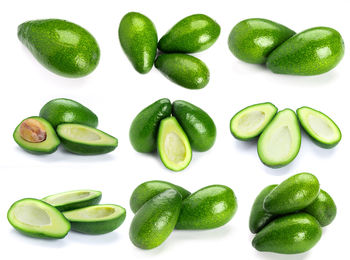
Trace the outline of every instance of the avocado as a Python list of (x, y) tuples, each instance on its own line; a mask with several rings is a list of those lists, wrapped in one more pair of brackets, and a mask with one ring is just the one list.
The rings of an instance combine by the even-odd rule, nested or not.
[(63, 212), (63, 215), (70, 221), (72, 230), (82, 233), (95, 235), (108, 233), (113, 231), (119, 227), (124, 221), (126, 217), (126, 212), (124, 208), (120, 206), (111, 204), (103, 204), (99, 205), (95, 205), (68, 211)]
[(18, 125), (14, 131), (13, 136), (14, 140), (20, 147), (29, 152), (39, 154), (48, 154), (52, 153), (56, 151), (60, 143), (60, 141), (55, 131), (49, 122), (43, 118), (34, 116), (35, 117), (29, 117), (25, 119)]
[(144, 249), (152, 249), (162, 244), (172, 232), (176, 224), (181, 209), (182, 197), (175, 189), (168, 189), (149, 200), (138, 210), (131, 223), (129, 235), (133, 244), (138, 247)]
[(129, 135), (130, 141), (135, 150), (139, 152), (147, 153), (155, 151), (157, 147), (157, 137), (159, 125), (161, 120), (171, 115), (171, 104), (170, 99), (164, 98), (159, 100), (158, 100), (141, 111), (135, 118), (132, 123), (129, 131)]
[(266, 65), (272, 72), (281, 74), (304, 75), (318, 75), (329, 71), (335, 67), (341, 60), (344, 55), (344, 43), (340, 33), (331, 28), (325, 27), (314, 27), (306, 30), (300, 33), (295, 35), (287, 40), (275, 49), (268, 57)]
[(287, 179), (280, 184), (267, 195), (263, 203), (263, 207), (267, 212), (275, 214), (285, 214), (295, 212), (303, 209), (311, 204), (315, 200), (319, 193), (320, 189), (320, 185), (317, 178), (313, 174), (303, 172), (292, 176)]
[(177, 23), (159, 40), (158, 45), (159, 50), (166, 53), (190, 53), (199, 52), (207, 49), (215, 43), (220, 34), (220, 27), (214, 20), (207, 16), (203, 14), (195, 14), (184, 18)]
[(317, 197), (316, 198), (310, 205), (303, 209), (303, 211), (311, 215), (316, 218), (322, 227), (329, 225), (335, 218), (337, 213), (337, 208), (335, 203), (331, 196), (325, 191), (321, 189)]
[(204, 111), (200, 108), (188, 102), (179, 100), (173, 102), (172, 107), (172, 112), (173, 116), (177, 119), (179, 123), (185, 132), (190, 142), (192, 149), (203, 152), (208, 150), (214, 145), (216, 137), (216, 127), (211, 117)]
[(318, 146), (325, 148), (331, 148), (335, 146), (341, 141), (342, 135), (340, 130), (333, 120), (326, 115), (319, 111), (313, 109), (309, 107), (303, 107), (297, 109), (297, 115), (300, 123), (305, 131)]
[(229, 187), (222, 185), (212, 185), (203, 188), (193, 193), (183, 200), (181, 212), (176, 225), (176, 229), (213, 229), (224, 225), (230, 221), (234, 215), (237, 209), (237, 201), (234, 192)]
[(68, 220), (63, 216), (61, 212), (54, 207), (40, 200), (35, 199), (31, 198), (26, 198), (15, 202), (9, 209), (7, 214), (7, 218), (10, 224), (18, 231), (24, 234), (32, 237), (43, 238), (50, 238), (57, 239), (64, 238), (70, 230), (71, 226)]
[(230, 33), (228, 41), (229, 48), (234, 55), (239, 59), (246, 62), (256, 64), (261, 64), (265, 63), (269, 54), (277, 47), (296, 33), (294, 31), (278, 23), (266, 19), (256, 18), (250, 18), (242, 21), (235, 25)]
[(235, 114), (232, 118), (230, 122), (230, 129), (233, 136), (238, 139), (244, 141), (251, 140), (259, 136), (262, 132), (275, 116), (278, 109), (271, 103), (267, 102), (265, 103), (261, 103), (249, 106), (241, 110)]
[(114, 150), (118, 145), (118, 139), (102, 131), (85, 125), (77, 124), (60, 124), (57, 128), (57, 133), (61, 141), (64, 148), (68, 151), (76, 154), (87, 155), (92, 155), (108, 153)]
[(98, 119), (96, 115), (89, 109), (76, 101), (64, 98), (58, 98), (50, 101), (45, 104), (40, 111), (40, 117), (44, 118), (51, 123), (55, 129), (59, 124), (66, 123), (73, 123), (86, 125), (92, 127), (97, 127), (98, 123)]
[(64, 20), (56, 19), (48, 19), (44, 20), (38, 20), (28, 21), (18, 26), (18, 38), (30, 51), (37, 60), (45, 67), (52, 72), (62, 76), (75, 78), (85, 76), (92, 72), (97, 67), (100, 56), (100, 50), (98, 44), (93, 36), (88, 31), (76, 24)]
[(48, 196), (47, 196), (41, 200), (55, 207), (60, 211), (67, 211), (71, 210), (85, 207), (97, 204), (100, 202), (102, 195), (101, 191), (89, 190), (75, 190), (73, 191), (64, 192)]
[(136, 213), (142, 206), (144, 204), (149, 200), (160, 193), (161, 193), (168, 189), (173, 189), (177, 191), (182, 197), (182, 199), (184, 199), (190, 195), (190, 192), (183, 188), (177, 185), (168, 182), (156, 180), (152, 181), (148, 181), (141, 184), (134, 190), (131, 196), (130, 201), (130, 207), (133, 212)]
[(169, 79), (175, 83), (186, 88), (191, 89), (200, 89), (205, 87), (209, 83), (210, 74), (208, 69), (204, 62), (199, 59), (192, 56), (186, 54), (176, 53), (170, 54), (163, 54), (158, 56), (155, 62), (155, 67), (159, 70)]
[(258, 140), (257, 148), (259, 157), (262, 162), (266, 165), (273, 168), (277, 168), (282, 167), (288, 164), (293, 161), (298, 154), (300, 149), (301, 141), (301, 134), (299, 124), (295, 112), (290, 109), (286, 109), (277, 113), (277, 114), (264, 130), (260, 136)]
[(152, 69), (153, 65), (157, 52), (157, 43), (158, 39), (156, 29), (154, 25), (151, 20), (147, 17), (140, 13), (134, 12), (128, 12), (122, 19), (119, 26), (119, 38), (121, 46), (123, 50), (134, 67), (136, 71), (143, 74), (148, 73)]
[(252, 242), (253, 247), (260, 251), (273, 252), (283, 254), (296, 254), (305, 252), (309, 250), (320, 240), (322, 234), (322, 230), (316, 219), (307, 213), (297, 213), (290, 215), (284, 216), (276, 219), (271, 222), (258, 233), (254, 238)]
[(162, 120), (160, 124), (158, 135), (157, 144), (158, 148), (158, 152), (163, 163), (168, 169), (175, 171), (180, 171), (186, 168), (189, 164), (192, 158), (192, 150), (187, 136), (175, 118), (176, 117), (169, 117)]

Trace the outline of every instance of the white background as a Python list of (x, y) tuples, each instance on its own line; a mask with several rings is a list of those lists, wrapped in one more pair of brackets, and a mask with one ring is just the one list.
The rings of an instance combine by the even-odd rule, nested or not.
[[(303, 77), (273, 74), (264, 67), (244, 63), (236, 59), (230, 52), (227, 46), (228, 35), (233, 26), (243, 19), (255, 17), (267, 18), (283, 24), (298, 32), (314, 26), (328, 26), (337, 29), (343, 36), (345, 44), (349, 44), (349, 0), (257, 1), (194, 1), (187, 0), (165, 1), (147, 1), (143, 0), (113, 1), (64, 0), (56, 1), (14, 1), (1, 1), (0, 7), (1, 45), (0, 79), (1, 95), (1, 121), (0, 132), (1, 146), (0, 169), (0, 259), (95, 259), (99, 258), (122, 259), (209, 259), (220, 257), (235, 259), (327, 259), (336, 256), (341, 259), (349, 259), (348, 241), (350, 212), (349, 199), (349, 91), (349, 51), (334, 71), (319, 76)], [(332, 195), (338, 206), (338, 214), (334, 222), (326, 228), (320, 242), (309, 252), (301, 255), (289, 256), (257, 252), (251, 245), (252, 236), (248, 228), (249, 211), (256, 195), (267, 185), (280, 182), (290, 176), (303, 171), (311, 172), (318, 177), (322, 187)], [(148, 75), (140, 75), (132, 67), (119, 45), (117, 31), (120, 19), (129, 11), (138, 11), (148, 16), (155, 23), (159, 38), (179, 20), (193, 13), (204, 13), (215, 19), (221, 26), (221, 34), (217, 42), (208, 50), (196, 55), (208, 65), (211, 75), (209, 86), (201, 90), (189, 90), (173, 84), (154, 69)], [(129, 198), (134, 188), (142, 182), (155, 179), (166, 180), (183, 186), (193, 192), (202, 187), (212, 184), (223, 184), (232, 188), (238, 198), (239, 209), (229, 224), (215, 230), (203, 231), (175, 231), (162, 246), (150, 251), (141, 250), (133, 246), (128, 237), (128, 230), (133, 215), (129, 207)], [(287, 107), (294, 109), (306, 105), (328, 114), (339, 126), (343, 133), (343, 139), (336, 148), (329, 150), (320, 148), (312, 143), (307, 136), (303, 135), (301, 151), (295, 161), (281, 169), (270, 169), (259, 161), (256, 151), (256, 144), (237, 141), (230, 134), (229, 121), (234, 113), (246, 106), (265, 101), (273, 102), (280, 110)], [(107, 235), (91, 236), (70, 232), (64, 240), (50, 241), (30, 238), (17, 233), (6, 220), (7, 210), (14, 201), (26, 197), (40, 198), (53, 193), (84, 188), (98, 189), (103, 192), (102, 202), (119, 204), (127, 208), (127, 219), (119, 229)], [(217, 141), (210, 151), (203, 153), (194, 152), (192, 162), (186, 170), (176, 173), (167, 170), (156, 155), (141, 154), (134, 151), (128, 140), (129, 126), (135, 115), (146, 106), (163, 96), (173, 100), (184, 99), (206, 110), (213, 118), (217, 127)], [(81, 156), (70, 154), (60, 149), (52, 155), (38, 156), (27, 153), (20, 149), (12, 139), (12, 133), (17, 124), (26, 117), (38, 115), (40, 109), (47, 101), (60, 97), (71, 98), (87, 106), (99, 116), (99, 128), (119, 138), (119, 147), (111, 154), (96, 156)], [(100, 64), (94, 72), (85, 78), (69, 79), (52, 74), (39, 64), (19, 41), (16, 35), (17, 26), (24, 21), (45, 18), (61, 18), (74, 22), (84, 27), (94, 35), (101, 48)]]

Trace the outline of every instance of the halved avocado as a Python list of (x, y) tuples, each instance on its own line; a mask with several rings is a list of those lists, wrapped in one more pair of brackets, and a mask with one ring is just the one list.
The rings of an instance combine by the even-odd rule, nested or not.
[(301, 141), (301, 136), (299, 124), (295, 112), (290, 109), (287, 109), (280, 111), (262, 133), (258, 141), (258, 154), (262, 162), (266, 165), (273, 168), (278, 168), (286, 165), (292, 162), (297, 155), (300, 149)]
[(72, 230), (83, 233), (96, 235), (99, 234), (103, 234), (111, 232), (119, 227), (124, 221), (126, 217), (126, 210), (122, 207), (117, 205), (109, 204), (102, 205), (95, 205), (87, 207), (64, 212), (63, 213), (66, 218), (71, 222)]
[(64, 238), (70, 230), (71, 226), (69, 222), (63, 215), (63, 214), (54, 207), (40, 200), (30, 198), (26, 198), (16, 202), (12, 205), (8, 211), (7, 216), (9, 222), (15, 229), (24, 234), (32, 237), (45, 238), (53, 238), (57, 239)]
[(175, 171), (180, 171), (186, 168), (190, 162), (192, 157), (192, 152), (190, 144), (188, 138), (183, 130), (180, 125), (174, 117), (169, 117), (162, 120), (160, 124), (158, 135), (158, 152), (163, 163), (168, 169)]
[(108, 153), (112, 151), (116, 148), (118, 144), (118, 139), (106, 133), (94, 128), (88, 126), (77, 124), (62, 124), (57, 127), (57, 133), (60, 138), (65, 149), (73, 153), (84, 155), (92, 155)]
[(41, 117), (33, 116), (25, 119), (17, 126), (13, 134), (13, 137), (15, 141), (20, 147), (29, 152), (39, 154), (48, 154), (52, 153), (56, 151), (60, 143), (60, 141), (54, 129), (48, 121)]
[(326, 115), (319, 111), (313, 109), (305, 106), (297, 109), (297, 115), (300, 122), (302, 126), (305, 131), (312, 139), (315, 143), (324, 148), (331, 148), (335, 146), (341, 141), (342, 135), (340, 130), (333, 120)]
[(85, 207), (98, 204), (102, 198), (102, 194), (100, 191), (90, 190), (75, 190), (73, 191), (64, 192), (48, 196), (42, 199), (44, 201), (48, 203), (56, 208), (60, 211), (66, 211)]

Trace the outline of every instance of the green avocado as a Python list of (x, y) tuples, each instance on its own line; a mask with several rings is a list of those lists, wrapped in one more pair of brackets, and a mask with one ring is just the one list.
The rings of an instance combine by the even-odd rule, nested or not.
[(290, 215), (284, 216), (276, 219), (271, 222), (260, 231), (254, 238), (252, 242), (253, 247), (259, 251), (272, 252), (283, 254), (296, 254), (305, 252), (311, 249), (320, 239), (322, 234), (322, 230), (316, 219), (307, 213), (297, 213)]
[(130, 61), (134, 67), (136, 71), (143, 74), (148, 73), (152, 69), (153, 65), (157, 52), (157, 43), (158, 39), (156, 29), (154, 25), (151, 20), (142, 14), (135, 12), (128, 12), (122, 19), (119, 26), (119, 38), (121, 46)]
[(213, 229), (224, 225), (230, 221), (234, 215), (237, 209), (237, 201), (234, 192), (229, 187), (222, 185), (212, 185), (203, 188), (194, 193), (193, 193), (183, 200), (181, 212), (176, 225), (176, 229), (188, 229), (192, 230), (199, 229)]
[(37, 154), (48, 154), (52, 153), (56, 151), (60, 143), (60, 141), (54, 129), (48, 121), (43, 118), (34, 116), (25, 119), (18, 125), (14, 131), (13, 136), (14, 140), (20, 147), (29, 152)]
[(178, 219), (181, 208), (182, 198), (180, 194), (175, 189), (169, 189), (157, 195), (145, 203), (137, 212), (132, 221), (129, 233), (130, 239), (135, 246), (144, 249), (152, 249), (162, 244), (172, 232)]
[(267, 66), (272, 72), (282, 74), (305, 75), (318, 75), (329, 71), (335, 67), (341, 60), (344, 54), (344, 43), (340, 33), (331, 28), (325, 27), (314, 27), (316, 28), (311, 28), (293, 36), (276, 48), (268, 57), (267, 62)]
[(183, 188), (177, 185), (168, 182), (156, 180), (152, 181), (148, 181), (141, 184), (134, 190), (131, 196), (130, 201), (130, 207), (133, 212), (136, 213), (142, 206), (144, 204), (149, 200), (160, 193), (161, 193), (168, 189), (173, 189), (180, 193), (182, 197), (182, 199), (184, 199), (190, 195), (190, 192)]
[(199, 52), (207, 49), (215, 43), (220, 34), (220, 27), (214, 20), (207, 16), (203, 14), (196, 14), (186, 17), (177, 23), (159, 40), (158, 45), (159, 50), (166, 53), (190, 53)]
[(200, 108), (188, 102), (179, 100), (173, 102), (172, 107), (172, 112), (173, 116), (177, 119), (179, 123), (185, 132), (190, 142), (192, 149), (203, 152), (208, 150), (214, 145), (216, 137), (216, 127), (211, 117), (204, 111)]
[(87, 75), (93, 71), (97, 66), (100, 58), (100, 49), (95, 39), (88, 31), (76, 24), (64, 20), (54, 19), (47, 19), (45, 20), (37, 20), (25, 22), (18, 26), (18, 38), (31, 52), (38, 61), (49, 70), (59, 75), (67, 77), (82, 77)]
[(186, 54), (176, 53), (170, 54), (163, 54), (157, 57), (155, 63), (155, 67), (159, 70), (169, 79), (175, 83), (186, 88), (191, 89), (199, 89), (203, 88), (208, 84), (210, 76), (209, 70), (205, 64), (199, 59), (192, 56)]
[(159, 100), (158, 100), (141, 111), (135, 118), (132, 123), (129, 131), (129, 135), (130, 141), (135, 150), (139, 152), (147, 153), (155, 151), (157, 148), (157, 138), (158, 130), (161, 120), (171, 115), (171, 104), (170, 99), (164, 98)]
[(263, 207), (267, 212), (275, 214), (285, 214), (295, 212), (303, 209), (311, 204), (315, 200), (319, 193), (320, 189), (320, 185), (317, 178), (313, 175), (309, 173), (300, 173), (290, 177), (284, 181), (280, 184), (267, 195), (263, 203)]
[(98, 119), (96, 115), (89, 109), (76, 101), (64, 98), (58, 98), (50, 101), (45, 104), (40, 111), (40, 117), (44, 118), (51, 123), (55, 129), (59, 124), (66, 123), (73, 123), (86, 125), (92, 127), (97, 127), (98, 123)]
[(228, 42), (229, 48), (234, 55), (239, 59), (248, 63), (261, 64), (265, 63), (269, 54), (277, 47), (296, 33), (294, 31), (278, 23), (266, 19), (256, 18), (250, 18), (252, 19), (247, 19), (240, 22), (234, 26), (229, 36)]

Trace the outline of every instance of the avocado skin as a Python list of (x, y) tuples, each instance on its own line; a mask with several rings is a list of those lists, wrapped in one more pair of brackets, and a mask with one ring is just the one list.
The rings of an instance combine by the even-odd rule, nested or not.
[(266, 19), (256, 18), (250, 18), (252, 19), (247, 19), (240, 22), (234, 26), (229, 36), (228, 42), (229, 48), (234, 55), (239, 59), (246, 62), (256, 64), (261, 64), (265, 63), (268, 56), (275, 48), (294, 35), (294, 31), (278, 23)]
[(229, 187), (222, 185), (212, 185), (203, 188), (192, 194), (183, 200), (181, 212), (178, 221), (176, 225), (176, 229), (180, 229), (195, 230), (216, 228), (224, 225), (230, 221), (234, 215), (237, 209), (237, 201), (234, 192)]
[(149, 200), (155, 196), (163, 192), (168, 189), (173, 189), (180, 193), (182, 197), (182, 199), (184, 199), (190, 195), (190, 192), (183, 188), (177, 185), (168, 182), (156, 180), (152, 181), (145, 182), (139, 185), (133, 192), (130, 199), (130, 206), (131, 210), (135, 213)]
[(36, 20), (25, 22), (18, 26), (18, 38), (30, 51), (37, 60), (45, 67), (49, 70), (59, 75), (67, 77), (82, 77), (87, 75), (93, 71), (98, 65), (100, 56), (100, 50), (98, 44), (93, 36), (88, 31), (76, 24), (64, 20), (56, 19), (47, 19), (45, 20)]
[(170, 54), (163, 54), (157, 57), (155, 63), (155, 67), (159, 70), (169, 79), (175, 83), (186, 88), (191, 89), (199, 89), (203, 88), (208, 84), (210, 76), (209, 70), (205, 64), (199, 59), (192, 56), (186, 54), (176, 53)]
[(148, 73), (152, 69), (153, 65), (157, 52), (157, 43), (158, 39), (156, 29), (154, 25), (150, 19), (140, 13), (134, 12), (128, 12), (122, 19), (119, 26), (119, 31), (118, 29), (120, 43), (125, 53), (132, 64), (134, 66), (135, 70), (142, 74)]
[(214, 20), (207, 16), (203, 14), (195, 14), (184, 18), (177, 23), (159, 40), (158, 45), (159, 50), (166, 53), (193, 53), (202, 51), (207, 49), (215, 43), (220, 34), (220, 27)]
[(83, 201), (73, 202), (68, 204), (55, 206), (53, 206), (61, 212), (73, 210), (83, 208), (90, 206), (99, 204), (99, 201), (100, 203), (102, 196), (102, 192), (100, 195), (91, 199)]
[(294, 212), (303, 209), (309, 205), (315, 200), (318, 195), (320, 190), (320, 186), (317, 178), (313, 175), (309, 173), (299, 173), (287, 179), (280, 184), (267, 195), (263, 203), (263, 207), (267, 212), (275, 214), (285, 214)]
[(211, 117), (204, 111), (200, 108), (188, 102), (179, 100), (173, 102), (172, 107), (172, 113), (178, 121), (189, 139), (192, 149), (203, 152), (208, 150), (214, 145), (216, 137), (216, 127)]
[(281, 74), (304, 75), (318, 75), (329, 71), (335, 67), (341, 60), (344, 55), (344, 43), (340, 33), (331, 28), (325, 27), (315, 27), (304, 31), (290, 38), (273, 51), (269, 56), (267, 60), (267, 66), (272, 72)]
[(157, 147), (157, 137), (159, 125), (161, 120), (170, 116), (171, 114), (171, 103), (169, 99), (165, 98), (158, 100), (144, 109), (136, 116), (131, 125), (129, 132), (129, 138), (132, 145), (137, 152), (147, 153), (155, 151)]
[(276, 219), (271, 222), (260, 231), (254, 238), (252, 242), (253, 247), (260, 251), (273, 252), (283, 254), (296, 254), (305, 252), (309, 250), (320, 240), (322, 234), (322, 230), (316, 219), (312, 216), (306, 213), (298, 213), (290, 215), (284, 216)]
[(151, 249), (156, 247), (163, 243), (172, 232), (178, 219), (181, 207), (182, 199), (181, 195), (175, 189), (169, 189), (157, 195), (148, 201), (138, 210), (131, 223), (129, 234), (132, 243), (136, 246), (143, 249)]

